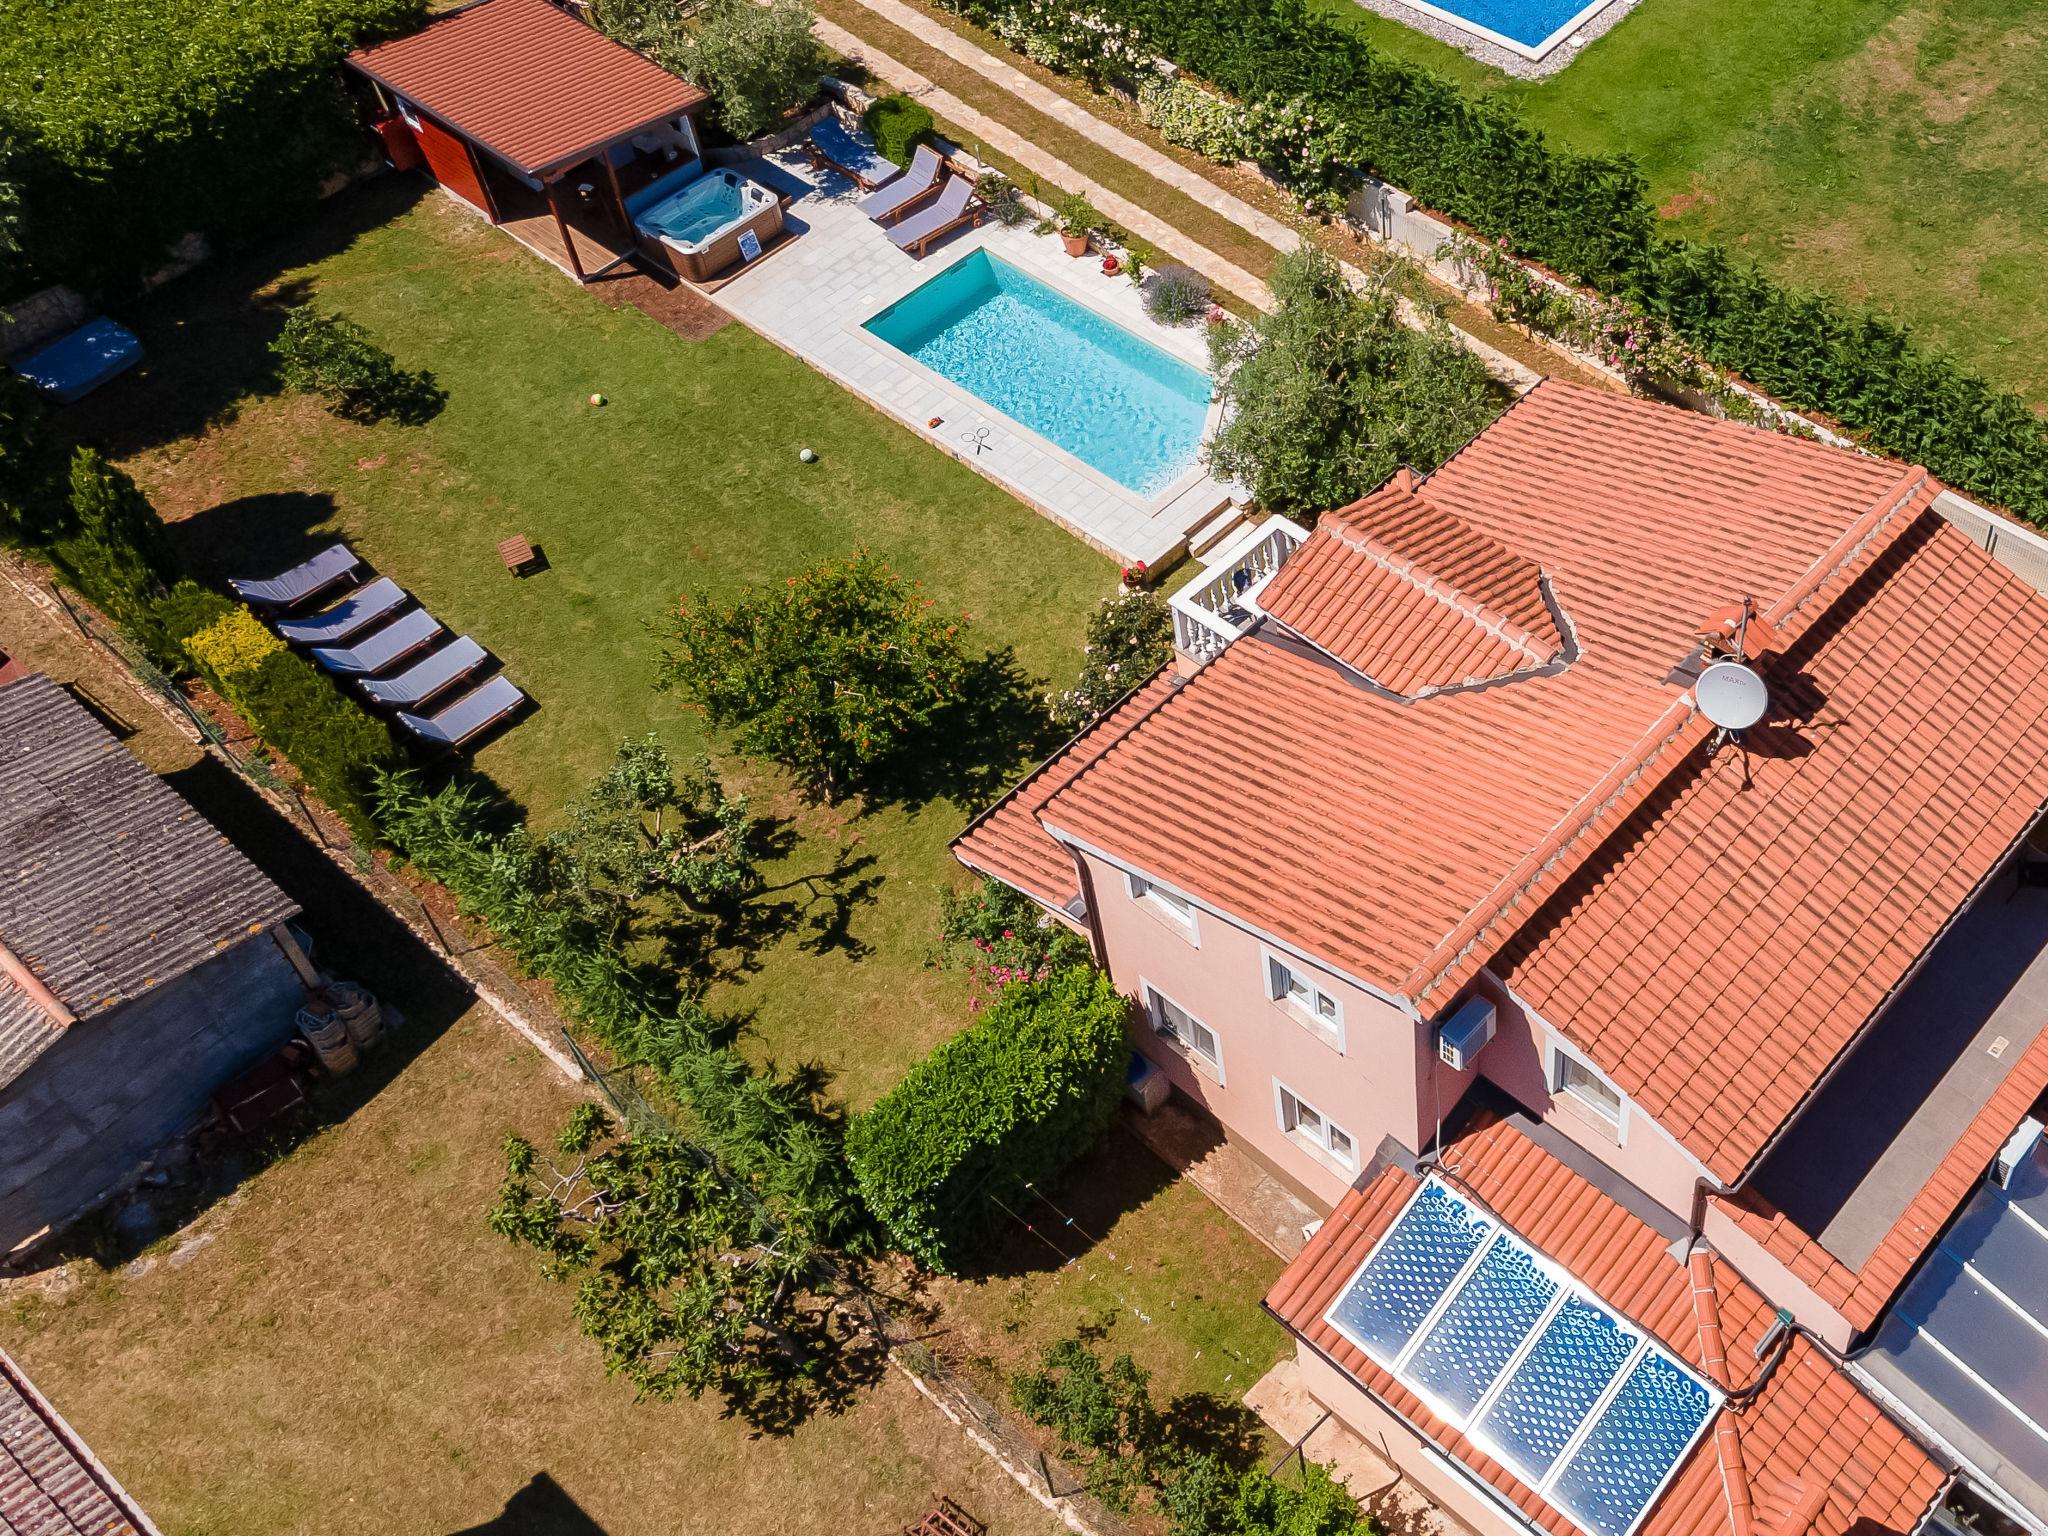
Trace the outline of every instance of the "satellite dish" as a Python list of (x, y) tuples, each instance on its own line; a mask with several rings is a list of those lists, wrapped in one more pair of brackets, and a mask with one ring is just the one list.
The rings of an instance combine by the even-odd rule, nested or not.
[(1700, 676), (1695, 690), (1698, 707), (1713, 724), (1725, 730), (1738, 731), (1754, 725), (1763, 718), (1768, 706), (1768, 693), (1762, 678), (1747, 665), (1733, 660), (1718, 662), (1707, 667)]

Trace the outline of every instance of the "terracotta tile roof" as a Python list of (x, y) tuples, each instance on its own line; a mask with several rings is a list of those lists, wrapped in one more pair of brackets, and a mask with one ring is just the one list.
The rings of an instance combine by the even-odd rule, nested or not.
[(2048, 783), (2048, 603), (1931, 511), (1858, 568), (1851, 586), (1782, 653), (1759, 662), (1775, 703), (1773, 715), (1747, 734), (1747, 751), (1695, 752), (1556, 891), (1492, 965), (1517, 996), (1584, 1050), (1634, 1100), (1726, 1182), (1741, 1175), (2039, 812)]
[(157, 1528), (8, 1356), (0, 1352), (0, 1528), (14, 1536), (158, 1536)]
[(411, 35), (350, 53), (347, 62), (530, 175), (576, 163), (599, 147), (657, 121), (693, 109), (708, 100), (706, 93), (543, 0), (483, 0), (435, 19)]
[(1068, 910), (1080, 897), (1073, 857), (1045, 833), (1034, 816), (1038, 806), (1113, 744), (1124, 731), (1159, 705), (1180, 681), (1169, 667), (1153, 677), (1053, 756), (971, 824), (951, 845), (959, 861), (1020, 891), (1049, 907)]
[[(1766, 1521), (1810, 1511), (1809, 1529), (1824, 1536), (1913, 1529), (1944, 1484), (1944, 1472), (1813, 1344), (1798, 1335), (1757, 1402), (1732, 1418), (1751, 1490)], [(1698, 1364), (1703, 1354), (1689, 1275), (1664, 1238), (1512, 1126), (1496, 1119), (1451, 1142), (1444, 1159), (1462, 1184), (1532, 1246), (1547, 1254), (1620, 1314), (1656, 1335), (1672, 1352)], [(1553, 1536), (1575, 1536), (1577, 1527), (1423, 1403), (1324, 1320), (1324, 1314), (1417, 1187), (1414, 1177), (1391, 1167), (1348, 1195), (1267, 1296), (1266, 1306), (1297, 1336), (1338, 1365)], [(1638, 1536), (1722, 1536), (1731, 1530), (1728, 1496), (1712, 1435), (1694, 1447), (1640, 1527)], [(1754, 1370), (1752, 1350), (1775, 1319), (1775, 1308), (1717, 1257), (1710, 1265), (1721, 1327), (1741, 1387)], [(1792, 1536), (1788, 1522), (1764, 1530)]]
[[(35, 675), (0, 689), (0, 940), (56, 998), (81, 1019), (103, 1013), (187, 972), (298, 911), (296, 904), (170, 786), (148, 770), (56, 682)], [(20, 1072), (62, 1034), (23, 1008), (24, 991), (0, 981), (0, 1087)]]
[[(1673, 670), (1693, 651), (1702, 621), (1746, 595), (1787, 614), (1870, 540), (1889, 538), (1936, 490), (1921, 471), (1552, 380), (1533, 390), (1414, 492), (1426, 508), (1461, 519), (1545, 572), (1581, 652), (1556, 674), (1407, 701), (1388, 698), (1294, 641), (1276, 643), (1263, 628), (1233, 645), (1048, 799), (1040, 821), (1076, 837), (1393, 995), (1439, 1006), (1507, 939), (1537, 890), (1569, 869), (1580, 845), (1655, 785), (1650, 759), (1706, 734)], [(1306, 803), (1292, 814), (1274, 815), (1257, 788), (1283, 772)]]
[(1406, 470), (1391, 483), (1349, 507), (1327, 515), (1261, 594), (1261, 608), (1278, 622), (1381, 687), (1409, 698), (1501, 678), (1545, 665), (1559, 658), (1565, 647), (1544, 596), (1540, 568), (1458, 517), (1431, 506), (1416, 495)]
[(1900, 1217), (1859, 1268), (1852, 1269), (1827, 1252), (1816, 1239), (1750, 1193), (1730, 1198), (1715, 1197), (1715, 1205), (1859, 1331), (1872, 1327), (1938, 1235), (1980, 1183), (1998, 1151), (2048, 1089), (2048, 1031), (2041, 1032), (2013, 1065), (2012, 1070), (1954, 1142)]

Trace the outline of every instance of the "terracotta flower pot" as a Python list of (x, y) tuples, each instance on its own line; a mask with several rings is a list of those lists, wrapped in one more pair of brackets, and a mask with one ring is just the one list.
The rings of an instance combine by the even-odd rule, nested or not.
[(1067, 254), (1071, 257), (1081, 257), (1087, 255), (1089, 248), (1089, 237), (1086, 233), (1076, 234), (1062, 232), (1062, 238)]

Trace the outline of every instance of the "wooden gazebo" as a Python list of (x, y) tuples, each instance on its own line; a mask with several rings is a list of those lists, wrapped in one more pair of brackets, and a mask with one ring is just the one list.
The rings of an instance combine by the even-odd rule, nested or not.
[(545, 0), (476, 0), (439, 16), (409, 36), (350, 53), (346, 65), (368, 81), (377, 98), (377, 129), (388, 157), (402, 168), (416, 168), (583, 282), (627, 260), (636, 242), (626, 200), (635, 192), (702, 155), (694, 118), (708, 104), (707, 94)]

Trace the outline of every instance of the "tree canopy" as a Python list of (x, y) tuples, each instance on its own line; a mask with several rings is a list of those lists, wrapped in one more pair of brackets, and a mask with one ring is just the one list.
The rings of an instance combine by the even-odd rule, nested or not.
[(1212, 359), (1222, 387), (1226, 418), (1211, 447), (1212, 467), (1249, 485), (1261, 506), (1306, 520), (1355, 499), (1405, 465), (1427, 472), (1455, 452), (1498, 412), (1495, 393), (1485, 369), (1440, 320), (1419, 331), (1402, 322), (1389, 267), (1363, 293), (1352, 290), (1338, 261), (1311, 245), (1277, 260), (1270, 281), (1277, 307), (1248, 324), (1212, 327)]
[(740, 750), (781, 764), (828, 801), (922, 742), (956, 705), (972, 670), (962, 644), (967, 617), (940, 614), (919, 587), (864, 550), (844, 560), (826, 562), (774, 585), (754, 586), (730, 602), (702, 593), (686, 597), (660, 631), (665, 643), (659, 686), (680, 692), (716, 728), (732, 730)]

